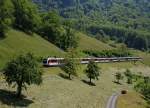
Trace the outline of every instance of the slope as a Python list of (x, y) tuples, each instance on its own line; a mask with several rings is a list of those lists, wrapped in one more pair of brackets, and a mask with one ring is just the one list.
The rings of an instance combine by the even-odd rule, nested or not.
[[(9, 30), (7, 34), (6, 38), (2, 39), (0, 39), (0, 68), (2, 68), (5, 64), (9, 60), (14, 57), (20, 54), (26, 53), (29, 52), (35, 53), (33, 54), (38, 57), (57, 56), (61, 56), (62, 57), (64, 53), (65, 52), (58, 48), (56, 46), (45, 40), (38, 35), (35, 34), (32, 36), (29, 35), (24, 33), (24, 32), (13, 30)], [(88, 36), (82, 33), (78, 32), (77, 33), (76, 35), (78, 35), (80, 39), (79, 43), (79, 47), (77, 47), (81, 50), (99, 50), (109, 49), (113, 48), (108, 45), (99, 41), (94, 38)]]
[(108, 45), (94, 38), (88, 36), (80, 32), (79, 32), (76, 34), (80, 37), (79, 48), (81, 50), (98, 50), (96, 51), (103, 50), (108, 50), (113, 48)]
[(35, 56), (39, 57), (43, 56), (41, 57), (54, 56), (59, 56), (63, 54), (64, 54), (64, 52), (49, 42), (45, 40), (39, 36), (35, 34), (32, 36), (26, 34), (22, 32), (14, 30), (10, 30), (7, 35), (6, 38), (0, 40), (0, 68), (3, 67), (6, 62), (17, 55), (24, 53), (30, 52), (34, 53)]

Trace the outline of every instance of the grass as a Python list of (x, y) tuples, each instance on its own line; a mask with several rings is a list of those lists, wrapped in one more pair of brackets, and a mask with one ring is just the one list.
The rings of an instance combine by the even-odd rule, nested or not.
[[(8, 31), (6, 38), (0, 40), (0, 68), (4, 67), (5, 63), (9, 61), (12, 58), (16, 57), (17, 55), (25, 53), (30, 52), (34, 53), (37, 57), (41, 57), (56, 56), (60, 56), (60, 57), (64, 56), (64, 51), (63, 51), (54, 45), (42, 38), (38, 35), (35, 34), (31, 36), (32, 35), (25, 34), (25, 33), (20, 31), (14, 30), (12, 30), (12, 29)], [(77, 36), (78, 34), (80, 38), (79, 45), (78, 49), (80, 50), (89, 49), (96, 50), (111, 49), (111, 47), (110, 46), (99, 41), (93, 38), (87, 36), (81, 33), (77, 33)], [(80, 54), (84, 56), (86, 55), (82, 54)]]
[[(97, 86), (90, 86), (82, 81), (89, 81), (89, 79), (85, 76), (83, 72), (87, 65), (82, 65), (78, 70), (78, 77), (76, 77), (71, 81), (66, 79), (58, 74), (63, 73), (61, 69), (57, 67), (49, 68), (44, 68), (43, 84), (39, 86), (31, 85), (33, 86), (28, 87), (28, 91), (23, 90), (23, 94), (28, 97), (24, 97), (22, 100), (17, 100), (13, 97), (14, 95), (15, 88), (13, 88), (6, 86), (6, 83), (0, 83), (0, 108), (20, 107), (39, 108), (43, 107), (44, 108), (73, 108), (105, 108), (108, 98), (115, 92), (119, 92), (124, 89), (133, 90), (133, 88), (128, 85), (122, 80), (121, 85), (114, 83), (115, 79), (114, 76), (116, 72), (124, 72), (128, 68), (135, 72), (141, 72), (144, 74), (149, 75), (150, 67), (144, 65), (140, 63), (134, 64), (131, 62), (127, 62), (123, 63), (105, 63), (99, 64), (102, 73), (98, 81), (93, 81)], [(6, 62), (12, 58), (19, 54), (28, 52), (32, 52), (38, 56), (63, 56), (64, 52), (52, 44), (48, 42), (36, 34), (32, 36), (30, 36), (20, 31), (10, 30), (7, 37), (1, 40), (0, 41), (0, 67), (3, 67)], [(81, 37), (80, 41), (79, 48), (81, 50), (89, 49), (87, 50), (99, 50), (110, 49), (113, 48), (93, 38), (88, 37), (81, 33), (77, 33)], [(134, 54), (139, 54), (140, 56), (144, 56), (144, 62), (149, 64), (149, 54), (147, 57), (145, 53), (140, 52), (136, 53)]]
[(133, 54), (135, 55), (143, 58), (143, 63), (149, 66), (150, 66), (150, 53), (140, 51), (136, 50), (132, 50)]
[(0, 40), (0, 68), (2, 68), (6, 62), (12, 58), (13, 58), (17, 55), (29, 52), (31, 52), (35, 54), (35, 56), (40, 56), (44, 57), (51, 56), (61, 56), (65, 53), (64, 52), (49, 42), (39, 36), (35, 34), (32, 36), (26, 34), (22, 32), (14, 30), (9, 30), (11, 31), (8, 31), (7, 37), (3, 39)]
[[(61, 69), (53, 67), (54, 68), (44, 68), (45, 73), (44, 74), (43, 79), (44, 77), (43, 84), (39, 86), (31, 85), (26, 92), (24, 89), (23, 94), (28, 97), (26, 97), (21, 100), (18, 100), (17, 102), (10, 99), (12, 96), (14, 90), (16, 89), (6, 86), (5, 82), (0, 85), (0, 104), (1, 108), (7, 108), (15, 106), (17, 107), (42, 108), (40, 107), (47, 108), (51, 107), (54, 108), (101, 108), (105, 108), (108, 98), (115, 92), (119, 92), (124, 89), (132, 91), (132, 87), (128, 86), (125, 82), (126, 81), (121, 81), (121, 86), (119, 83), (119, 85), (113, 82), (114, 80), (115, 82), (115, 78), (114, 76), (116, 72), (124, 72), (126, 68), (129, 68), (133, 70), (140, 69), (142, 68), (137, 65), (142, 65), (140, 64), (134, 65), (131, 63), (109, 63), (111, 64), (103, 63), (105, 64), (100, 64), (98, 65), (102, 68), (101, 72), (102, 72), (98, 81), (97, 80), (93, 81), (96, 85), (97, 86), (91, 86), (84, 82), (82, 81), (84, 81), (88, 82), (89, 80), (83, 73), (84, 68), (85, 69), (86, 65), (81, 65), (80, 69), (78, 71), (78, 77), (74, 77), (74, 79), (70, 81), (71, 80), (66, 79), (63, 77), (59, 76), (60, 73), (63, 73)], [(141, 72), (145, 73), (149, 72), (150, 68), (146, 68), (144, 66), (142, 67), (146, 69)], [(3, 100), (7, 99), (10, 102), (12, 102), (12, 106), (7, 102)], [(8, 91), (13, 91), (9, 94)], [(24, 101), (25, 105), (23, 106)]]
[(135, 92), (129, 92), (129, 93), (119, 96), (117, 103), (117, 108), (145, 108), (149, 108), (150, 106), (148, 107), (148, 105), (141, 95)]
[(86, 34), (81, 33), (77, 33), (77, 34), (80, 38), (79, 45), (79, 49), (82, 50), (99, 50), (97, 51), (104, 50), (108, 50), (114, 48), (112, 47), (111, 47), (108, 45), (94, 38), (92, 38), (88, 36), (84, 35)]

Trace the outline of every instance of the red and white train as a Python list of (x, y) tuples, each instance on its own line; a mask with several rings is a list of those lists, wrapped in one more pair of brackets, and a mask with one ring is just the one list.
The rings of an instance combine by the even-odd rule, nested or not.
[[(81, 64), (88, 64), (90, 60), (91, 61), (92, 60), (97, 63), (102, 63), (115, 62), (119, 62), (134, 61), (140, 61), (143, 59), (139, 57), (118, 57), (104, 58), (94, 58), (90, 57), (92, 58), (74, 58), (79, 60)], [(48, 57), (48, 58), (43, 60), (43, 65), (46, 66), (52, 67), (53, 66), (61, 66), (65, 64), (64, 58), (60, 58)]]

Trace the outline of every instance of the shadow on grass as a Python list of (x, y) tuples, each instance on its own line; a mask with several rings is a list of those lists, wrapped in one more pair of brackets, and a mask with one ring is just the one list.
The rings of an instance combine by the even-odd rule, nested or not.
[(82, 82), (91, 86), (96, 86), (95, 83), (84, 80), (81, 80)]
[(119, 82), (115, 81), (112, 82), (115, 83), (119, 85), (123, 85)]
[(0, 89), (0, 102), (3, 104), (10, 105), (8, 106), (22, 107), (26, 107), (30, 105), (32, 102), (33, 104), (33, 101), (28, 99), (25, 99), (25, 96), (22, 95), (21, 98), (17, 98), (15, 92), (12, 92), (5, 90)]
[(62, 73), (59, 73), (58, 75), (63, 78), (69, 80), (71, 80), (68, 76)]
[(1, 36), (1, 33), (0, 36), (0, 40), (2, 40), (6, 38), (6, 36)]

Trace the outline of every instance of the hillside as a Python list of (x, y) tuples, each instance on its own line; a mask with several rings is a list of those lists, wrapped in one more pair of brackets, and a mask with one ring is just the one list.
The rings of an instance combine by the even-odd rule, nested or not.
[(8, 61), (11, 58), (22, 53), (32, 52), (33, 53), (37, 56), (46, 56), (44, 57), (51, 56), (59, 56), (63, 54), (64, 54), (64, 52), (52, 44), (40, 37), (41, 36), (36, 35), (30, 36), (22, 32), (13, 30), (10, 30), (7, 35), (6, 38), (0, 40), (0, 68), (5, 65), (3, 64)]
[[(18, 31), (14, 30), (9, 30), (11, 31), (8, 31), (6, 38), (0, 40), (0, 68), (4, 66), (4, 62), (5, 64), (9, 59), (14, 57), (22, 53), (32, 52), (33, 53), (37, 56), (43, 57), (52, 56), (63, 56), (64, 52), (65, 51), (63, 51), (54, 45), (42, 38), (38, 35), (34, 34), (33, 36), (28, 35), (23, 32)], [(111, 47), (106, 44), (103, 43), (93, 38), (87, 36), (82, 33), (77, 33), (76, 36), (77, 34), (80, 38), (79, 47), (77, 47), (81, 50), (86, 49), (98, 50), (111, 49)]]
[[(130, 103), (137, 108), (150, 108), (149, 100), (150, 98), (150, 45), (150, 4), (149, 0), (0, 0), (0, 108), (8, 108), (12, 107), (27, 108), (89, 108), (105, 108), (109, 103), (113, 102), (119, 108), (131, 106)], [(47, 64), (51, 67), (43, 66), (42, 60), (49, 57), (57, 57), (66, 58), (63, 60), (55, 60), (49, 59)], [(114, 95), (122, 95), (116, 101), (113, 99)], [(35, 58), (31, 55), (25, 53), (34, 53)], [(98, 62), (100, 60), (107, 62), (108, 63)], [(92, 58), (90, 57), (105, 57), (103, 58)], [(110, 95), (112, 98), (110, 102), (109, 99)], [(129, 96), (132, 100), (128, 101)]]
[[(149, 30), (150, 27), (148, 23), (146, 22), (150, 22), (149, 16), (150, 6), (150, 2), (147, 0), (104, 0), (31, 0), (34, 2), (38, 4), (42, 10), (44, 10), (57, 9), (63, 17), (68, 18), (75, 18), (79, 20), (85, 21), (87, 25), (87, 23), (95, 23), (95, 24), (99, 23), (108, 24), (111, 22), (112, 24), (119, 25), (123, 25), (123, 26), (135, 29)], [(84, 20), (81, 19), (84, 18)]]
[(79, 46), (80, 51), (81, 50), (98, 50), (96, 51), (102, 50), (106, 50), (107, 49), (108, 50), (113, 48), (108, 45), (102, 42), (97, 40), (97, 39), (90, 37), (84, 34), (79, 32), (79, 33), (76, 34), (79, 36), (80, 39)]
[(102, 34), (103, 37), (108, 37), (113, 40), (124, 43), (129, 47), (141, 50), (146, 50), (150, 49), (150, 19), (150, 12), (149, 14), (150, 8), (150, 2), (147, 0), (117, 0), (54, 0), (56, 1), (50, 0), (31, 0), (35, 3), (38, 4), (41, 10), (42, 11), (46, 11), (53, 10), (53, 9), (57, 10), (60, 15), (64, 18), (68, 20), (68, 19), (75, 23), (74, 25), (75, 27), (74, 28), (80, 31), (84, 31), (90, 34), (99, 36), (100, 39)]

